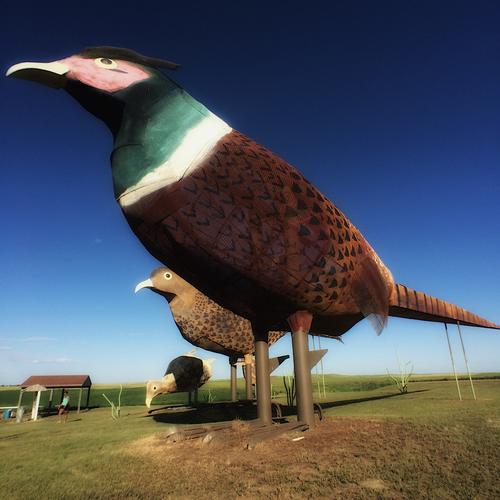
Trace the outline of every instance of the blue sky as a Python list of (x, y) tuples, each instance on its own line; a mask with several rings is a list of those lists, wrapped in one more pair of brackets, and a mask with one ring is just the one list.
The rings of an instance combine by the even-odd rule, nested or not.
[[(277, 6), (231, 2), (165, 4), (161, 8), (142, 1), (140, 10), (126, 4), (117, 9), (88, 1), (84, 9), (67, 4), (10, 3), (3, 8), (1, 40), (3, 70), (20, 61), (49, 61), (67, 56), (87, 46), (103, 44), (122, 46), (183, 64), (175, 79), (206, 106), (236, 128), (271, 149), (296, 166), (350, 217), (401, 283), (455, 303), (500, 324), (500, 72), (500, 8), (497, 2), (380, 2), (303, 2)], [(135, 296), (132, 289), (158, 264), (132, 235), (113, 197), (109, 161), (112, 139), (106, 128), (64, 93), (28, 82), (0, 78), (2, 151), (1, 156), (0, 214), (2, 231), (0, 289), (0, 384), (18, 383), (33, 373), (89, 373), (95, 381), (141, 381), (162, 375), (169, 360), (192, 349), (177, 332), (164, 299), (146, 290)], [(364, 321), (344, 336), (345, 344), (324, 340), (321, 346), (329, 348), (324, 371), (338, 373), (381, 373), (397, 367), (396, 355), (413, 362), (415, 372), (447, 372), (451, 370), (443, 325), (393, 319), (379, 338)], [(472, 371), (500, 371), (500, 332), (463, 327)], [(216, 355), (215, 378), (228, 377), (226, 359)], [(291, 353), (289, 335), (271, 349), (274, 354)], [(459, 369), (464, 368), (454, 327), (450, 328)], [(280, 371), (292, 372), (290, 361)]]

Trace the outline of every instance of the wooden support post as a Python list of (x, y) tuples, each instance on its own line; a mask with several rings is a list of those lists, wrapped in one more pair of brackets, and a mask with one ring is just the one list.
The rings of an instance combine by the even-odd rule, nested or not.
[(82, 396), (83, 388), (80, 388), (79, 392), (78, 405), (77, 409), (77, 413), (80, 413), (81, 401)]
[(308, 334), (312, 321), (312, 315), (306, 311), (298, 311), (287, 318), (292, 331), (292, 344), (294, 360), (294, 369), (297, 405), (297, 417), (299, 421), (313, 427), (315, 426), (313, 401), (311, 372), (309, 363)]
[(90, 391), (91, 387), (89, 385), (87, 395), (86, 405), (87, 411), (89, 407)]
[[(20, 391), (18, 402), (18, 409), (20, 408), (22, 400), (23, 392), (22, 388)], [(17, 415), (17, 412), (16, 413)]]
[(460, 339), (464, 357), (465, 362), (469, 379), (474, 400), (478, 400), (477, 399), (472, 379), (469, 367), (465, 349), (462, 336), (460, 326), (460, 324), (457, 320), (457, 326)]
[(252, 354), (245, 354), (244, 358), (245, 368), (245, 377), (246, 399), (251, 401), (253, 398), (252, 380), (253, 376), (252, 363)]
[(254, 330), (255, 348), (256, 362), (255, 360), (256, 372), (257, 398), (257, 410), (258, 418), (263, 424), (268, 425), (272, 424), (271, 395), (269, 364), (269, 356), (268, 333)]
[(444, 323), (445, 327), (445, 330), (448, 344), (451, 361), (456, 382), (457, 389), (460, 401), (462, 398), (460, 389), (456, 370), (453, 355), (450, 341), (448, 332), (447, 325), (448, 324)]
[(36, 396), (35, 398), (35, 393), (33, 393), (34, 397), (33, 402), (31, 419), (35, 421), (38, 419), (38, 414), (40, 399), (41, 395), (41, 391), (37, 391)]
[(230, 367), (230, 383), (231, 401), (236, 403), (237, 399), (237, 370), (236, 359), (231, 358), (229, 359)]

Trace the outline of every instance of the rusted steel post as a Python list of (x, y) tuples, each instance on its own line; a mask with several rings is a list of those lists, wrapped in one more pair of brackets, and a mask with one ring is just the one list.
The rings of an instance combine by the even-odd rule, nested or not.
[(269, 356), (268, 333), (259, 332), (255, 332), (255, 356), (257, 399), (257, 409), (258, 419), (263, 423), (267, 425), (272, 424), (271, 395), (269, 364)]
[[(326, 392), (325, 377), (323, 363), (323, 356), (320, 360), (321, 373), (322, 377), (322, 390), (323, 398), (326, 399)], [(321, 350), (321, 343), (320, 338), (321, 338), (318, 334), (318, 349)]]
[(236, 403), (237, 399), (237, 368), (236, 361), (234, 358), (230, 358), (229, 362), (230, 364), (230, 379), (231, 401)]
[(448, 324), (444, 323), (447, 340), (448, 344), (451, 361), (456, 382), (457, 389), (460, 401), (462, 399), (461, 393), (460, 389), (456, 370), (453, 355), (450, 341), (448, 332), (447, 325)]
[(309, 364), (308, 334), (312, 320), (312, 315), (306, 311), (298, 311), (287, 318), (292, 331), (292, 343), (294, 362), (294, 367), (297, 407), (297, 417), (299, 421), (309, 425), (311, 427), (315, 425), (314, 416), (312, 385), (311, 372)]
[(244, 358), (245, 368), (245, 376), (246, 400), (252, 400), (253, 398), (252, 379), (253, 375), (252, 368), (252, 354), (245, 354)]
[(475, 401), (477, 399), (472, 379), (471, 375), (464, 345), (460, 327), (460, 324), (457, 320), (457, 326), (460, 339), (464, 357), (465, 362), (471, 387), (472, 393)]

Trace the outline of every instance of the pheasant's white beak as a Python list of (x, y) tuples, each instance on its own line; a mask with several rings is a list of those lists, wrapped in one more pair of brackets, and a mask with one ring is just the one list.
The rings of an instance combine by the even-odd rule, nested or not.
[(145, 288), (151, 288), (154, 286), (150, 278), (139, 283), (135, 288), (135, 293), (136, 293), (142, 289)]
[(6, 72), (6, 77), (13, 77), (37, 82), (53, 88), (63, 88), (67, 79), (65, 75), (69, 72), (70, 67), (58, 62), (42, 63), (34, 62), (24, 62), (13, 65)]
[(146, 398), (146, 399), (145, 403), (148, 409), (150, 408), (151, 404), (152, 398)]

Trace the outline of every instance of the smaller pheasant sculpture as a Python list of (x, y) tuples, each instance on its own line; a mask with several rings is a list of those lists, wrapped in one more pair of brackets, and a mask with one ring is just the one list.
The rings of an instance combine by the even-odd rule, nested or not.
[(212, 377), (212, 364), (215, 359), (201, 359), (190, 353), (178, 357), (171, 361), (168, 366), (164, 376), (161, 380), (152, 380), (147, 382), (146, 391), (146, 407), (150, 407), (152, 399), (158, 395), (179, 392), (191, 392), (196, 390), (207, 382)]
[[(254, 354), (254, 339), (250, 322), (243, 318), (222, 307), (201, 292), (167, 267), (161, 267), (154, 270), (148, 279), (138, 284), (135, 291), (147, 288), (164, 297), (168, 302), (175, 322), (183, 338), (197, 347), (234, 358)], [(279, 331), (271, 331), (269, 335), (269, 343), (272, 344), (278, 341), (287, 332)]]

